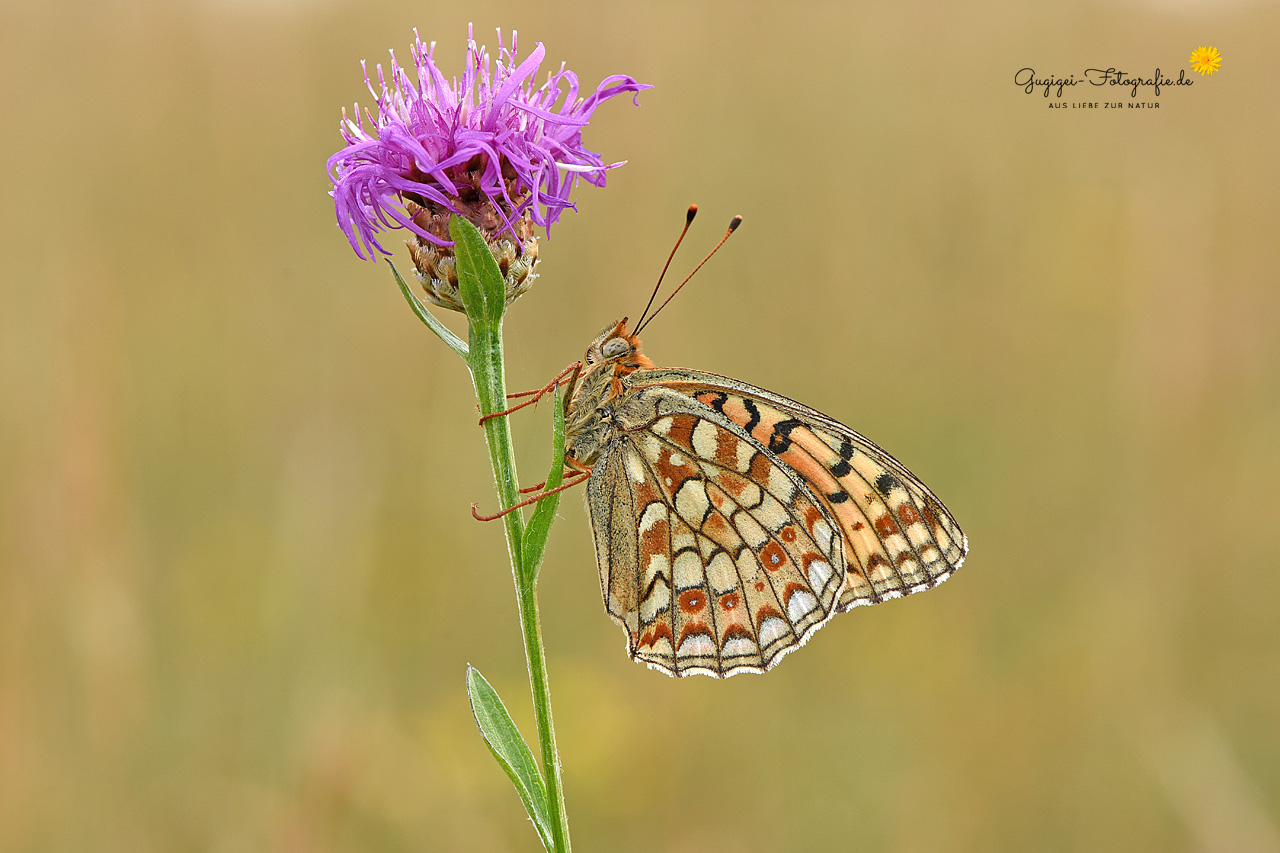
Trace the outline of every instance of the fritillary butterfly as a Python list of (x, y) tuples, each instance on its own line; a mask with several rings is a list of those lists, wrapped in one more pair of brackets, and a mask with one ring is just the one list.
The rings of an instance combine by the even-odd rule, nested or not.
[(626, 630), (628, 656), (672, 676), (700, 674), (722, 677), (767, 670), (803, 643), (834, 614), (931, 588), (950, 576), (964, 561), (968, 541), (951, 515), (931, 491), (886, 451), (846, 426), (793, 400), (727, 377), (683, 368), (655, 368), (623, 320), (605, 329), (590, 345), (566, 396), (566, 463), (587, 478), (587, 498), (606, 612)]
[[(929, 589), (948, 578), (964, 562), (968, 541), (949, 511), (923, 483), (881, 447), (834, 419), (781, 395), (723, 376), (684, 368), (657, 368), (642, 352), (638, 332), (628, 332), (626, 318), (606, 328), (588, 347), (585, 356), (518, 408), (533, 402), (571, 374), (565, 398), (566, 467), (576, 471), (561, 489), (587, 481), (587, 498), (606, 612), (625, 629), (629, 656), (671, 676), (703, 674), (721, 678), (744, 672), (764, 672), (801, 645), (836, 613)], [(697, 209), (691, 206), (685, 230)]]

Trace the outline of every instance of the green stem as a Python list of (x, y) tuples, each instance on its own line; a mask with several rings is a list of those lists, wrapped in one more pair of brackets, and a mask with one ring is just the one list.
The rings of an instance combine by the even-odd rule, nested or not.
[[(537, 580), (526, 573), (523, 558), (524, 521), (518, 510), (504, 516), (507, 545), (514, 578), (541, 753), (555, 853), (568, 853), (571, 849), (563, 793), (560, 763), (556, 746), (549, 687), (536, 593)], [(470, 342), (468, 359), (482, 415), (506, 409), (506, 388), (500, 318), (496, 323), (477, 322), (473, 319), (470, 325)], [(500, 503), (503, 509), (513, 506), (520, 499), (514, 452), (508, 418), (498, 417), (485, 421), (485, 432)]]

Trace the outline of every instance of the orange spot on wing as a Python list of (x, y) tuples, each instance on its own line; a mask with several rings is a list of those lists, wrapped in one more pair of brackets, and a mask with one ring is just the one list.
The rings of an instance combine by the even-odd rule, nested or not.
[(692, 415), (673, 415), (672, 424), (667, 434), (667, 438), (674, 443), (684, 448), (692, 448), (692, 433), (699, 419)]
[(740, 603), (741, 599), (739, 594), (735, 592), (730, 592), (720, 597), (719, 601), (722, 609), (727, 611), (736, 609)]
[(725, 629), (721, 644), (722, 647), (732, 639), (737, 638), (745, 639), (754, 642), (755, 638), (746, 626), (739, 624), (731, 624)]
[(650, 556), (667, 554), (669, 547), (667, 522), (665, 520), (657, 522), (643, 534), (640, 545), (641, 557), (641, 566), (648, 566)]
[(874, 521), (874, 525), (877, 532), (883, 539), (899, 533), (899, 529), (891, 514), (886, 513)]
[[(699, 589), (692, 589), (681, 593), (678, 600), (681, 610), (687, 614), (691, 614), (699, 612), (705, 608), (707, 601), (706, 593)], [(682, 634), (681, 640), (685, 639)]]
[(789, 582), (785, 588), (782, 599), (784, 606), (789, 605), (791, 597), (797, 592), (803, 591), (808, 592), (807, 587), (795, 582)]
[[(730, 530), (724, 519), (719, 513), (712, 513), (702, 527), (703, 532), (713, 537), (722, 536)], [(718, 509), (720, 504), (717, 501), (716, 505)]]
[(762, 563), (767, 569), (776, 571), (788, 563), (787, 555), (780, 545), (775, 540), (770, 540), (768, 544), (760, 550), (760, 558)]
[(675, 494), (683, 483), (693, 475), (694, 471), (688, 464), (677, 464), (672, 461), (670, 448), (663, 447), (660, 451), (654, 466), (663, 485), (671, 496)]
[(720, 472), (715, 481), (719, 484), (730, 494), (736, 498), (741, 496), (748, 486), (748, 481), (739, 475), (726, 472)]
[(776, 608), (771, 605), (763, 605), (756, 611), (756, 623), (757, 627), (763, 623), (767, 618), (774, 618), (783, 619), (782, 615)]
[(759, 483), (767, 483), (771, 464), (765, 454), (757, 452), (751, 461), (747, 476), (750, 479)]
[(736, 469), (738, 463), (737, 459), (739, 439), (727, 430), (717, 429), (716, 434), (716, 448), (713, 460), (718, 464), (727, 468)]
[(889, 571), (891, 567), (887, 559), (880, 554), (876, 553), (871, 555), (867, 562), (867, 574), (871, 575), (879, 569), (885, 572)]
[(797, 537), (797, 533), (792, 525), (788, 524), (781, 529), (779, 533), (780, 537), (785, 541), (789, 543), (795, 541)]
[(714, 641), (714, 637), (707, 625), (700, 622), (691, 622), (686, 625), (682, 631), (676, 646), (682, 645), (687, 638), (692, 635), (701, 634), (705, 635), (710, 639)]
[(664, 637), (669, 641), (673, 641), (673, 635), (670, 626), (665, 622), (660, 622), (649, 629), (639, 640), (638, 646), (647, 646), (652, 647)]
[(663, 501), (664, 497), (655, 487), (655, 485), (651, 479), (647, 479), (634, 485), (635, 502), (639, 506), (646, 506), (650, 503), (657, 501)]
[(754, 584), (755, 589), (759, 592), (764, 590), (765, 586), (764, 582), (759, 582), (759, 581)]
[(898, 517), (904, 526), (908, 526), (919, 521), (921, 517), (910, 503), (904, 503), (897, 511)]

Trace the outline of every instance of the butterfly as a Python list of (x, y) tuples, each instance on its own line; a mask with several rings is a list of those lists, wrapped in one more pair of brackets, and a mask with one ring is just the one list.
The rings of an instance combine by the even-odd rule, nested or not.
[(847, 426), (794, 400), (731, 378), (692, 369), (654, 366), (625, 318), (605, 328), (589, 345), (583, 359), (552, 382), (569, 376), (565, 399), (565, 463), (575, 473), (563, 488), (586, 481), (588, 506), (606, 612), (625, 630), (628, 656), (674, 677), (701, 674), (722, 678), (745, 672), (764, 672), (805, 642), (835, 614), (931, 588), (949, 577), (963, 562), (969, 545), (955, 519), (929, 488), (886, 451)]

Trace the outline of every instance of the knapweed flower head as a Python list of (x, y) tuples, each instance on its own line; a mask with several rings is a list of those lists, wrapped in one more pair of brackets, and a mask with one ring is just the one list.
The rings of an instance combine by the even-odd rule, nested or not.
[(382, 230), (404, 229), (411, 233), (406, 241), (431, 302), (462, 311), (448, 232), (450, 214), (465, 216), (484, 234), (508, 282), (508, 303), (531, 285), (537, 260), (536, 225), (548, 230), (566, 208), (574, 208), (569, 195), (579, 179), (604, 187), (607, 171), (623, 163), (606, 164), (598, 154), (583, 147), (582, 132), (598, 105), (618, 94), (651, 88), (624, 74), (607, 77), (587, 98), (579, 97), (579, 80), (563, 65), (536, 88), (534, 79), (546, 53), (541, 42), (524, 60), (519, 59), (514, 31), (509, 49), (503, 45), (500, 31), (497, 61), (472, 39), (469, 27), (465, 67), (461, 78), (446, 79), (434, 61), (435, 42), (424, 46), (416, 31), (411, 54), (416, 80), (392, 57), (389, 74), (377, 65), (378, 88), (364, 75), (377, 108), (343, 116), (341, 131), (347, 144), (327, 161), (338, 223), (359, 257), (369, 259), (390, 254), (375, 237)]

